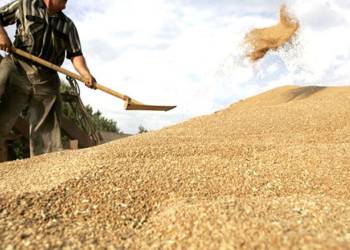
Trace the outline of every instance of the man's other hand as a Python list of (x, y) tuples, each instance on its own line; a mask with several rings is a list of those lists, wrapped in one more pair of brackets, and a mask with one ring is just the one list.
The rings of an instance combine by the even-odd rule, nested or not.
[(0, 26), (0, 49), (6, 51), (6, 52), (10, 52), (12, 45), (12, 44), (6, 32), (2, 26)]

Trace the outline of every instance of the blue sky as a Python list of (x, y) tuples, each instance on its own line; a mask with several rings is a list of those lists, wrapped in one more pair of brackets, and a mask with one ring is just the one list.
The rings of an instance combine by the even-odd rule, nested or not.
[[(79, 31), (84, 54), (92, 72), (100, 83), (143, 102), (151, 104), (178, 105), (176, 109), (169, 112), (139, 112), (123, 110), (123, 102), (98, 91), (94, 91), (81, 87), (83, 101), (117, 122), (122, 131), (129, 133), (136, 133), (141, 123), (146, 129), (155, 130), (187, 120), (193, 117), (212, 113), (240, 100), (279, 86), (294, 84), (299, 85), (347, 85), (350, 81), (350, 2), (346, 0), (289, 0), (285, 1), (273, 0), (266, 1), (258, 0), (154, 0), (150, 1), (128, 0), (99, 0), (97, 5), (95, 0), (75, 1), (69, 0), (65, 13), (73, 19)], [(275, 24), (278, 20), (279, 8), (282, 3), (287, 3), (291, 11), (301, 23), (301, 28), (295, 41), (296, 47), (269, 53), (257, 63), (251, 64), (244, 56), (243, 38), (246, 33), (253, 28), (265, 27)], [(72, 70), (70, 63), (66, 62), (64, 66)], [(7, 0), (0, 0), (0, 3), (7, 3)]]

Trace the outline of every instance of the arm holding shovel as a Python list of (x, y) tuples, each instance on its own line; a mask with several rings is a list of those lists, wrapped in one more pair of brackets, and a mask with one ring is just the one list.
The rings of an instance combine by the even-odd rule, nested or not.
[(77, 55), (79, 56), (72, 57), (71, 60), (74, 67), (79, 74), (84, 78), (84, 82), (87, 87), (94, 89), (96, 89), (96, 80), (92, 74), (90, 72), (87, 66), (87, 64), (84, 56), (82, 55)]

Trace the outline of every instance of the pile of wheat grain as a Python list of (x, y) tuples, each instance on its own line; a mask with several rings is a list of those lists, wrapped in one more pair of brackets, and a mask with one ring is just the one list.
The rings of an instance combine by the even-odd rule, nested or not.
[(297, 20), (289, 14), (285, 5), (283, 5), (280, 10), (280, 22), (276, 25), (268, 28), (256, 29), (253, 30), (248, 33), (245, 38), (245, 41), (249, 48), (247, 55), (250, 59), (250, 60), (254, 62), (264, 57), (266, 53), (270, 50), (275, 50), (283, 46), (290, 41), (295, 35), (299, 28), (299, 24)]
[(254, 248), (275, 249), (287, 248), (306, 249), (348, 249), (350, 242), (350, 88), (297, 87), (289, 86), (276, 89), (234, 104), (226, 109), (211, 115), (196, 118), (184, 123), (157, 131), (131, 137), (89, 149), (56, 153), (38, 157), (28, 160), (0, 164), (0, 249), (83, 249), (250, 249)]

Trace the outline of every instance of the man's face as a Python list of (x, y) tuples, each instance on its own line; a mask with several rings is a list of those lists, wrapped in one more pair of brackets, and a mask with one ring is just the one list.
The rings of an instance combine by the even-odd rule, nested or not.
[(67, 0), (51, 0), (51, 4), (50, 9), (51, 11), (56, 13), (62, 11), (66, 6)]

